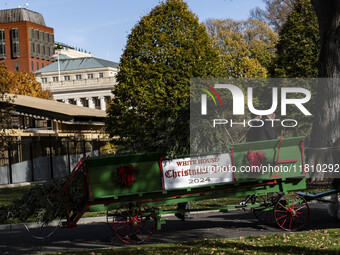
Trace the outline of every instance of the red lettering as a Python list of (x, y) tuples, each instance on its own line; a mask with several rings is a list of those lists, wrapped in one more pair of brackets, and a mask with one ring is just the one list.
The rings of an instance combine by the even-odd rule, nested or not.
[(174, 173), (174, 170), (169, 170), (165, 172), (165, 177), (168, 178), (172, 178)]

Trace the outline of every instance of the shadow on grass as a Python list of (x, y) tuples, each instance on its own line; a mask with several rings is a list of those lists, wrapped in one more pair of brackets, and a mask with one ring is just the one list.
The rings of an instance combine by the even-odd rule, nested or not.
[(101, 250), (97, 252), (86, 253), (89, 254), (137, 254), (179, 254), (228, 254), (239, 255), (248, 254), (290, 254), (313, 254), (317, 255), (324, 254), (339, 254), (339, 250), (335, 249), (314, 249), (307, 247), (298, 247), (291, 245), (286, 245), (264, 246), (260, 247), (257, 245), (253, 245), (242, 243), (227, 242), (206, 240), (190, 242), (187, 243), (174, 245), (159, 245), (151, 247), (147, 246), (131, 247), (116, 249)]

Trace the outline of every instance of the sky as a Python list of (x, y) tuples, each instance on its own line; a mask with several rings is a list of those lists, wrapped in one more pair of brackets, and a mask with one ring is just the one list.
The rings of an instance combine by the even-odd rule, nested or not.
[[(28, 9), (42, 14), (45, 20), (46, 26), (54, 28), (55, 41), (62, 43), (91, 52), (94, 57), (102, 58), (111, 61), (118, 62), (126, 44), (127, 37), (133, 27), (142, 17), (150, 12), (152, 8), (158, 4), (160, 0), (53, 0), (2, 0), (0, 3), (0, 9), (9, 9), (23, 7), (28, 3)], [(262, 0), (186, 0), (190, 10), (198, 16), (200, 22), (204, 22), (207, 18), (231, 18), (237, 20), (247, 19), (249, 16), (249, 11), (257, 6), (263, 8), (264, 4)]]

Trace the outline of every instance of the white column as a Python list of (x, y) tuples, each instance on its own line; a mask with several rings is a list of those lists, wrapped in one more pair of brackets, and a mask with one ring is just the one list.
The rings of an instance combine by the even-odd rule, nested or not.
[(83, 106), (80, 98), (76, 98), (75, 101), (76, 99), (76, 105), (79, 106)]
[(100, 106), (101, 110), (106, 111), (106, 104), (105, 97), (100, 97)]
[(88, 98), (88, 100), (89, 108), (90, 108), (94, 109), (95, 107), (95, 106), (93, 98)]
[(69, 99), (63, 99), (63, 102), (67, 104), (69, 104)]

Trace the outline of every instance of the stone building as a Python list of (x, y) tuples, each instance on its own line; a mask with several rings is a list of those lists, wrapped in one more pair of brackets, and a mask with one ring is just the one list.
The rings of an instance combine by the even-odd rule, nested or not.
[(53, 93), (54, 100), (70, 104), (103, 110), (107, 110), (107, 104), (111, 99), (112, 95), (111, 91), (116, 82), (116, 76), (118, 69), (118, 63), (94, 57), (85, 57), (71, 58), (66, 55), (60, 54), (59, 61), (56, 61), (52, 64), (35, 72), (37, 76), (36, 80), (42, 84), (42, 88)]

